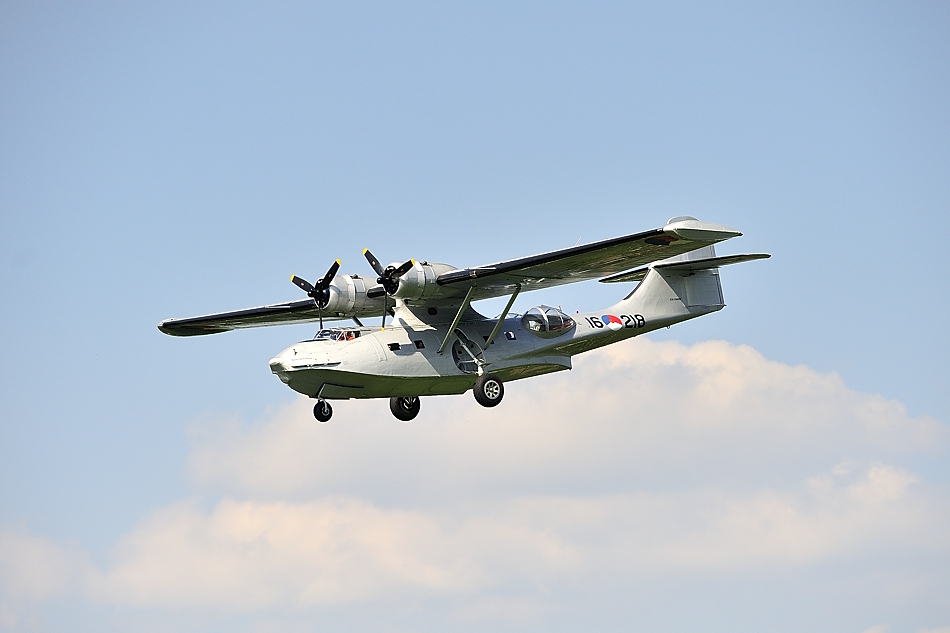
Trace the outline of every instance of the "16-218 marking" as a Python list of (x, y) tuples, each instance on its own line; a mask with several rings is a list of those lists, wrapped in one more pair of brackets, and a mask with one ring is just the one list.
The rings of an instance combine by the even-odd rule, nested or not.
[(601, 329), (613, 325), (612, 329), (618, 329), (623, 328), (632, 329), (636, 329), (645, 327), (645, 318), (639, 314), (622, 314), (618, 315), (604, 315), (603, 317), (589, 316), (584, 318), (592, 328)]

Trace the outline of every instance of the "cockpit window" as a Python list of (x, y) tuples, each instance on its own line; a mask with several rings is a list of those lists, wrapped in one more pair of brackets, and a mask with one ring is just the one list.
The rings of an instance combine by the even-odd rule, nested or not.
[(333, 328), (329, 329), (323, 329), (318, 332), (313, 340), (316, 341), (326, 340), (337, 341), (348, 341), (353, 340), (359, 337), (361, 333), (359, 330), (345, 330), (337, 328)]
[(532, 332), (537, 333), (545, 332), (547, 328), (546, 320), (539, 308), (532, 308), (523, 316), (522, 321), (525, 328)]
[(522, 325), (529, 331), (538, 336), (545, 338), (551, 338), (562, 335), (574, 327), (575, 323), (568, 315), (553, 307), (543, 305), (528, 310), (522, 318)]

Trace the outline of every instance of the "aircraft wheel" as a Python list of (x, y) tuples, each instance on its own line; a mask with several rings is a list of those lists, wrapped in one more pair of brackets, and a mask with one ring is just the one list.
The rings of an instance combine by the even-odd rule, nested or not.
[(499, 404), (504, 396), (504, 388), (501, 380), (491, 374), (485, 374), (477, 378), (473, 390), (474, 396), (477, 402), (485, 407), (493, 407)]
[(390, 408), (393, 415), (398, 419), (402, 421), (407, 422), (413, 419), (418, 415), (420, 408), (420, 399), (417, 397), (392, 397), (390, 400)]
[(332, 408), (326, 400), (320, 399), (313, 409), (313, 414), (318, 422), (325, 423), (329, 421), (332, 415)]

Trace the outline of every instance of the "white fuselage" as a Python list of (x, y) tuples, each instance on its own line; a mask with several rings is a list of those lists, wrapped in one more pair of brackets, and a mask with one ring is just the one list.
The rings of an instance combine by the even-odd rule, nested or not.
[(492, 344), (484, 347), (497, 321), (490, 319), (468, 320), (458, 324), (441, 354), (439, 350), (448, 332), (449, 324), (426, 324), (416, 319), (404, 305), (397, 307), (394, 322), (385, 329), (364, 327), (349, 330), (360, 335), (352, 340), (320, 340), (302, 341), (286, 349), (270, 361), (271, 370), (291, 388), (310, 397), (334, 399), (460, 394), (471, 388), (480, 373), (490, 373), (509, 381), (571, 368), (571, 356), (720, 309), (723, 304), (689, 305), (681, 299), (686, 293), (676, 286), (682, 281), (669, 276), (652, 273), (638, 291), (605, 311), (568, 315), (574, 324), (556, 333), (536, 333), (530, 330), (521, 316), (506, 318)]

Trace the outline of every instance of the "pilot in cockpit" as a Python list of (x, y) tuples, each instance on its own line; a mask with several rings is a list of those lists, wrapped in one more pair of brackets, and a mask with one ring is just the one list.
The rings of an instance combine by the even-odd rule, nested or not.
[(317, 341), (326, 340), (341, 342), (352, 341), (360, 336), (360, 332), (356, 330), (325, 329), (324, 329), (319, 331), (313, 340)]

